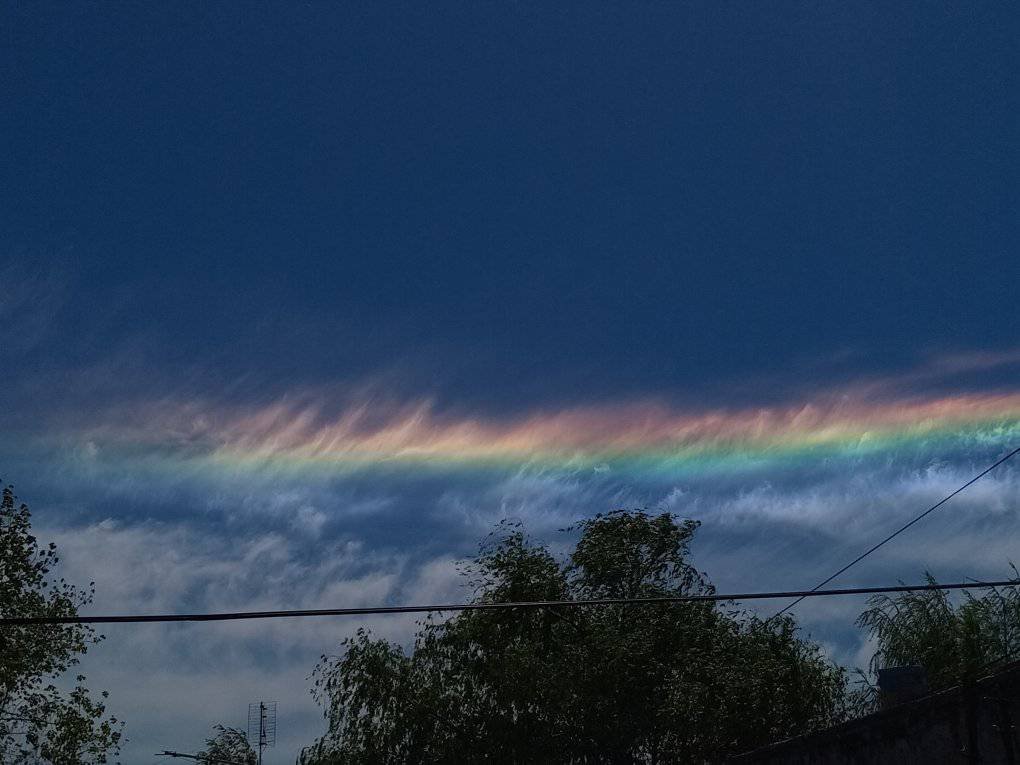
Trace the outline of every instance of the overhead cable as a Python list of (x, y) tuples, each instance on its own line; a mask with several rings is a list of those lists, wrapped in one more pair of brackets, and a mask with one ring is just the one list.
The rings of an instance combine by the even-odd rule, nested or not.
[(782, 591), (718, 594), (714, 593), (636, 598), (630, 597), (616, 597), (570, 600), (524, 601), (366, 607), (179, 614), (145, 614), (47, 617), (43, 616), (0, 618), (0, 627), (39, 625), (114, 623), (197, 622), (306, 617), (376, 615), (416, 613), (595, 607), (618, 605), (625, 606), (659, 606), (685, 603), (716, 602), (874, 594), (940, 590), (983, 589), (1020, 585), (1020, 579), (1007, 579), (998, 581), (882, 586), (800, 591)]
[(795, 606), (812, 593), (818, 590), (877, 550), (891, 540), (924, 518), (954, 497), (1020, 452), (1020, 446), (1000, 459), (958, 488), (893, 532), (832, 574), (820, 582), (811, 590), (806, 593), (798, 595), (796, 599), (777, 612), (774, 616), (779, 616)]

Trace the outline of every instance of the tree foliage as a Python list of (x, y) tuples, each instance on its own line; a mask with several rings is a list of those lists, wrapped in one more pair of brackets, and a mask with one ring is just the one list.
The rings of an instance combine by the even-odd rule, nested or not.
[[(827, 662), (817, 646), (800, 638), (791, 617), (765, 622), (732, 606), (699, 602), (657, 606), (646, 605), (467, 611), (447, 621), (422, 623), (411, 652), (361, 631), (343, 642), (340, 657), (324, 657), (315, 671), (313, 694), (324, 707), (328, 732), (300, 756), (304, 765), (453, 761), (540, 762), (709, 762), (787, 736), (827, 725), (841, 716), (845, 674)], [(562, 562), (512, 524), (502, 526), (465, 570), (478, 602), (665, 596), (713, 592), (711, 584), (689, 561), (689, 548), (698, 523), (635, 511), (610, 513), (579, 523), (575, 550)]]
[(198, 754), (199, 761), (212, 763), (235, 763), (239, 765), (254, 765), (257, 761), (257, 756), (245, 733), (237, 729), (217, 724), (214, 728), (216, 732), (215, 736), (206, 740), (206, 749)]
[[(78, 662), (89, 646), (102, 639), (88, 625), (0, 626), (0, 751), (4, 762), (20, 763), (51, 762), (60, 765), (75, 765), (79, 763), (105, 763), (119, 752), (122, 725), (114, 718), (106, 715), (105, 691), (98, 700), (91, 696), (79, 674), (71, 691), (60, 691), (55, 682)], [(56, 617), (73, 616), (93, 599), (93, 584), (83, 591), (53, 574), (58, 561), (55, 544), (41, 545), (32, 534), (28, 507), (18, 503), (11, 487), (5, 487), (0, 498), (0, 613), (5, 617), (47, 616)]]
[[(869, 599), (869, 608), (861, 614), (857, 622), (878, 644), (871, 662), (872, 672), (885, 667), (917, 664), (925, 667), (931, 688), (939, 689), (970, 681), (996, 665), (1020, 658), (1020, 592), (1015, 587), (988, 589), (980, 597), (966, 590), (962, 602), (954, 603), (947, 591), (915, 591), (891, 595), (879, 595)], [(931, 584), (936, 584), (934, 577), (926, 572), (926, 579)]]

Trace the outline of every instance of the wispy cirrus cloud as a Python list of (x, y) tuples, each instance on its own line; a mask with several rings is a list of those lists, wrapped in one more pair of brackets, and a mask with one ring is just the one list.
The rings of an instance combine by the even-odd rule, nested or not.
[[(841, 464), (814, 474), (741, 475), (725, 481), (701, 478), (659, 481), (610, 473), (525, 468), (491, 481), (448, 479), (424, 497), (409, 486), (404, 494), (387, 480), (363, 483), (355, 493), (343, 482), (309, 493), (299, 476), (256, 491), (244, 484), (220, 484), (214, 502), (192, 503), (171, 492), (158, 501), (175, 506), (159, 519), (140, 516), (98, 487), (77, 494), (78, 507), (103, 507), (108, 516), (82, 524), (80, 514), (41, 507), (36, 516), (40, 536), (59, 543), (69, 579), (98, 581), (94, 612), (204, 611), (371, 605), (464, 600), (469, 596), (456, 568), (497, 520), (507, 517), (522, 521), (535, 537), (563, 555), (572, 536), (559, 530), (577, 520), (618, 506), (662, 509), (703, 521), (693, 549), (694, 559), (723, 592), (807, 587), (975, 474), (974, 458), (934, 459), (909, 455)], [(304, 620), (110, 628), (108, 640), (93, 651), (85, 666), (92, 684), (112, 690), (111, 705), (127, 717), (134, 740), (130, 752), (146, 752), (173, 744), (160, 737), (171, 719), (175, 730), (191, 730), (196, 744), (211, 722), (239, 720), (248, 699), (273, 697), (290, 716), (287, 747), (292, 751), (319, 732), (319, 714), (307, 695), (308, 674), (321, 652), (333, 652), (341, 639), (360, 626), (407, 645), (414, 631), (415, 617), (378, 617), (354, 620)], [(839, 581), (846, 585), (918, 580), (926, 568), (944, 580), (1001, 577), (1015, 557), (1016, 513), (1020, 506), (1020, 467), (1006, 465)], [(860, 598), (806, 601), (796, 610), (803, 626), (841, 662), (862, 664), (868, 651), (852, 622), (864, 605)], [(329, 519), (312, 533), (291, 524), (273, 525), (271, 519), (282, 512), (300, 525), (305, 506)], [(379, 536), (372, 528), (396, 518), (405, 531)], [(364, 501), (354, 517), (346, 512), (354, 497), (385, 497), (376, 504)], [(782, 604), (756, 601), (751, 607), (769, 614)], [(143, 695), (137, 686), (138, 676), (148, 677)]]
[[(695, 561), (723, 592), (808, 587), (1000, 456), (1020, 433), (1020, 394), (1014, 388), (982, 383), (951, 390), (928, 389), (943, 371), (1005, 370), (1013, 357), (976, 355), (920, 368), (915, 379), (864, 380), (777, 403), (707, 407), (680, 406), (663, 398), (611, 401), (561, 408), (540, 404), (513, 412), (466, 411), (435, 400), (403, 399), (370, 386), (298, 389), (281, 395), (209, 394), (194, 380), (175, 389), (132, 385), (132, 396), (106, 395), (111, 376), (98, 375), (38, 416), (29, 400), (0, 443), (4, 472), (33, 506), (40, 538), (59, 542), (69, 580), (97, 582), (96, 612), (270, 609), (447, 601), (468, 598), (456, 568), (499, 519), (513, 518), (560, 554), (569, 549), (576, 520), (621, 507), (668, 511), (703, 521), (694, 549)], [(306, 691), (316, 659), (361, 625), (407, 645), (416, 619), (383, 617), (362, 620), (116, 627), (86, 661), (91, 684), (112, 690), (111, 707), (124, 712), (132, 739), (125, 761), (189, 741), (166, 741), (163, 730), (190, 731), (194, 747), (213, 722), (238, 722), (249, 699), (275, 697), (288, 717), (290, 754), (319, 731), (319, 716)], [(944, 579), (1001, 577), (1012, 558), (1020, 493), (1019, 468), (1006, 464), (840, 582), (858, 584), (918, 579), (926, 568)], [(802, 623), (840, 662), (857, 663), (867, 650), (853, 624), (861, 601), (805, 601), (796, 611)], [(765, 614), (779, 604), (753, 604)]]
[(69, 300), (70, 280), (66, 272), (55, 268), (34, 267), (19, 260), (0, 266), (0, 338), (6, 353), (25, 353), (41, 344), (54, 325), (58, 316)]
[(74, 447), (74, 460), (119, 459), (225, 473), (241, 470), (330, 474), (367, 468), (390, 469), (504, 468), (527, 465), (563, 468), (680, 471), (732, 467), (779, 460), (894, 450), (910, 444), (994, 437), (1004, 441), (1020, 429), (1020, 393), (1013, 391), (970, 392), (932, 396), (878, 396), (873, 385), (860, 392), (852, 388), (821, 393), (812, 398), (775, 406), (738, 406), (703, 410), (681, 409), (656, 400), (626, 401), (556, 410), (541, 408), (515, 415), (501, 416), (443, 411), (430, 401), (395, 402), (377, 398), (339, 402), (305, 393), (258, 406), (201, 399), (130, 402), (89, 414), (48, 420), (34, 433), (21, 433), (24, 443), (41, 449)]

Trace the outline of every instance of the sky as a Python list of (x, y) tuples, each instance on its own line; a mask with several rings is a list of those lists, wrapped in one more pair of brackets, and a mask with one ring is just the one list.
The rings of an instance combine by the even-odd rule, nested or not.
[[(571, 522), (616, 508), (647, 508), (702, 520), (692, 554), (721, 591), (808, 587), (1020, 444), (1018, 144), (1020, 15), (1011, 4), (681, 3), (183, 3), (160, 5), (22, 3), (2, 8), (0, 139), (0, 474), (32, 508), (40, 538), (58, 542), (69, 579), (97, 584), (94, 613), (358, 606), (466, 599), (455, 568), (501, 518), (514, 518), (558, 552), (569, 548)], [(307, 680), (316, 660), (359, 626), (407, 644), (414, 618), (113, 627), (83, 663), (91, 687), (111, 690), (110, 707), (128, 722), (124, 763), (152, 763), (155, 750), (195, 751), (214, 723), (243, 725), (249, 701), (278, 700), (281, 738), (266, 763), (288, 762), (323, 729)], [(1008, 463), (837, 581), (841, 585), (1008, 576), (1019, 528), (1020, 466)], [(836, 661), (864, 666), (870, 648), (853, 625), (859, 599), (803, 602), (794, 613)]]

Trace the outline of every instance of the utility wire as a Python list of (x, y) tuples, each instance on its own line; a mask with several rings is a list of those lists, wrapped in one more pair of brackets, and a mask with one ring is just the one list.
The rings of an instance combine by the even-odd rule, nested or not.
[(155, 754), (155, 756), (167, 756), (173, 758), (183, 758), (190, 759), (205, 763), (214, 763), (226, 765), (247, 765), (244, 762), (232, 760), (217, 759), (206, 755), (195, 755), (166, 750)]
[(1003, 457), (945, 497), (867, 550), (819, 583), (811, 590), (806, 593), (798, 595), (796, 599), (774, 614), (772, 618), (778, 617), (801, 602), (806, 597), (818, 590), (877, 550), (891, 540), (924, 518), (970, 486), (1020, 452), (1020, 446)]
[(634, 598), (622, 597), (573, 600), (524, 601), (366, 607), (350, 608), (208, 613), (198, 614), (122, 615), (58, 617), (0, 617), (0, 627), (8, 626), (104, 623), (196, 622), (278, 618), (396, 614), (429, 612), (559, 608), (564, 607), (588, 607), (612, 605), (665, 605), (682, 603), (816, 597), (942, 590), (979, 589), (1020, 585), (1020, 578), (978, 583), (926, 584), (832, 589), (824, 590), (759, 592), (727, 594), (706, 594)]

